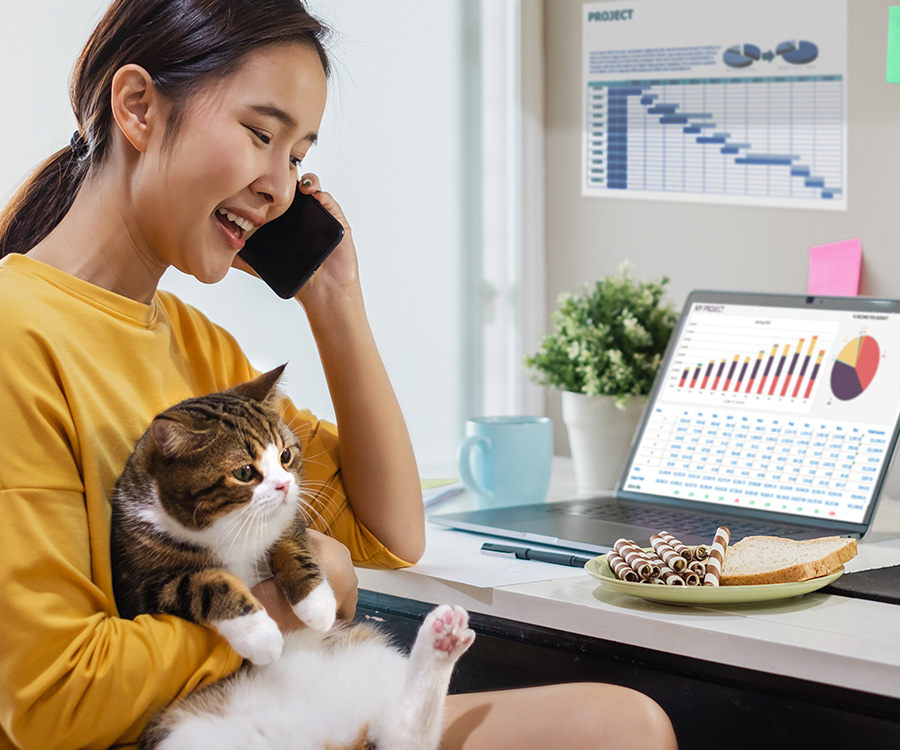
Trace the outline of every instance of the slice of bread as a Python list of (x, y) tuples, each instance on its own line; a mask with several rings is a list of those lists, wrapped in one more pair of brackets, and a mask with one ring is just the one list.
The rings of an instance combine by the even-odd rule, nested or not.
[(857, 544), (855, 539), (836, 536), (800, 541), (768, 536), (749, 536), (726, 549), (721, 580), (721, 585), (750, 585), (795, 582), (804, 581), (837, 572), (843, 564), (857, 555)]

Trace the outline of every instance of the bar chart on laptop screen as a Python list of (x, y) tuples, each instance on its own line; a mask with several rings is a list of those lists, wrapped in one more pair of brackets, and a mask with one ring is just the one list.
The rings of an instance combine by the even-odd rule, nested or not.
[(757, 0), (735, 12), (732, 5), (716, 0), (643, 0), (639, 4), (619, 2), (588, 3), (583, 6), (583, 58), (582, 195), (603, 198), (662, 200), (834, 210), (847, 209), (847, 0)]
[(687, 312), (649, 413), (624, 486), (628, 490), (792, 514), (859, 522), (863, 518), (887, 458), (900, 403), (900, 363), (892, 343), (900, 338), (899, 316), (818, 310), (819, 315), (802, 308), (772, 308), (737, 305), (697, 303)]
[[(823, 366), (826, 355), (832, 348), (839, 326), (837, 322), (786, 318), (726, 316), (710, 316), (689, 320), (673, 360), (672, 369), (666, 382), (663, 398), (707, 406), (740, 406), (757, 404), (766, 408), (787, 413), (807, 413), (819, 389), (829, 387), (828, 378), (823, 375)], [(848, 381), (847, 390), (853, 387)]]

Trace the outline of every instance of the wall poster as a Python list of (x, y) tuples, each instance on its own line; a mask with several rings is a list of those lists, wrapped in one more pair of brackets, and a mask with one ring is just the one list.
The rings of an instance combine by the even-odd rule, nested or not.
[(586, 196), (683, 201), (838, 210), (847, 209), (847, 0), (760, 0), (739, 5), (718, 0), (632, 0), (628, 2), (591, 2), (583, 5), (583, 127), (582, 194)]

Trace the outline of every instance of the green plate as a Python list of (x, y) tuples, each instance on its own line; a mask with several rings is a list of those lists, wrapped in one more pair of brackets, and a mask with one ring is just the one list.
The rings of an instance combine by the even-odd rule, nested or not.
[(843, 574), (843, 568), (835, 573), (806, 581), (763, 585), (721, 586), (673, 586), (623, 581), (615, 577), (608, 564), (604, 554), (588, 561), (585, 565), (586, 572), (599, 581), (602, 589), (612, 592), (630, 595), (657, 602), (685, 605), (724, 604), (743, 604), (789, 598), (812, 592), (833, 582)]

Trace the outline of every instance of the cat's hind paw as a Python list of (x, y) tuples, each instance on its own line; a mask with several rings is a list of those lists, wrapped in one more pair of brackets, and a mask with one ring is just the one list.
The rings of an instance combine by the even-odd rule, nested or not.
[(322, 632), (327, 632), (333, 625), (336, 617), (337, 603), (334, 593), (327, 581), (323, 581), (305, 597), (292, 606), (292, 610), (301, 621), (309, 628)]
[(414, 648), (426, 647), (434, 651), (437, 655), (456, 660), (467, 650), (474, 640), (475, 636), (474, 631), (468, 628), (468, 613), (460, 607), (447, 605), (440, 605), (427, 615), (419, 631)]
[(275, 621), (263, 609), (228, 620), (215, 621), (214, 625), (219, 632), (230, 644), (236, 652), (256, 665), (263, 665), (275, 661), (281, 656), (283, 645), (283, 637)]

